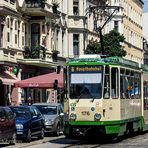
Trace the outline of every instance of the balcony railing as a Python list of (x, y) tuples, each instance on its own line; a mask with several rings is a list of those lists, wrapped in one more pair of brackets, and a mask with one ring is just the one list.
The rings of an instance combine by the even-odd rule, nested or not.
[[(4, 7), (3, 9), (0, 10), (0, 14), (3, 14), (4, 12), (6, 12), (6, 9), (8, 11), (10, 8), (11, 10), (16, 10), (16, 3), (15, 0), (0, 0), (0, 7)], [(5, 9), (4, 8), (5, 8)], [(4, 11), (5, 10), (5, 11)]]
[(45, 6), (45, 0), (25, 0), (26, 4), (26, 7), (29, 8), (44, 8)]
[(24, 49), (24, 53), (23, 54), (25, 59), (45, 59), (46, 55), (46, 48), (42, 47), (43, 46), (34, 47), (30, 47), (26, 46)]

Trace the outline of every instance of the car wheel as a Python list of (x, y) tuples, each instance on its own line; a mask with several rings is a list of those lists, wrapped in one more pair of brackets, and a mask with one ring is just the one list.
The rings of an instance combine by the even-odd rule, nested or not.
[(14, 132), (11, 139), (10, 138), (10, 143), (8, 144), (12, 145), (15, 145), (16, 141), (16, 133)]
[(56, 134), (55, 132), (56, 136), (58, 136), (60, 135), (60, 126), (61, 125), (57, 124), (56, 130)]
[(26, 141), (29, 142), (31, 141), (31, 130), (29, 129), (26, 137)]
[(41, 133), (41, 135), (37, 138), (41, 139), (44, 139), (44, 128), (42, 128)]

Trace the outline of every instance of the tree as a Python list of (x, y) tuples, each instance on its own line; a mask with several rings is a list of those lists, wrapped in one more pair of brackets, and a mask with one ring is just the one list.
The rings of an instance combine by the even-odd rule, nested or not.
[[(115, 30), (111, 30), (110, 32), (104, 35), (103, 36), (103, 42), (105, 55), (110, 56), (117, 56), (121, 57), (126, 56), (126, 51), (125, 51), (123, 46), (120, 44), (123, 43), (125, 39), (123, 35), (119, 35), (121, 34)], [(101, 45), (100, 42), (90, 40), (85, 52), (87, 54), (100, 54), (102, 53), (101, 49)]]

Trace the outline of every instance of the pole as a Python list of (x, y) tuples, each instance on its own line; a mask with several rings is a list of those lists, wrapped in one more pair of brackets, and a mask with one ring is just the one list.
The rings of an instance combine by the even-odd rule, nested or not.
[(102, 55), (104, 55), (105, 54), (104, 49), (103, 39), (102, 32), (102, 27), (101, 26), (97, 29), (99, 29), (100, 40), (101, 48)]
[[(90, 10), (90, 13), (94, 13), (95, 20), (97, 19), (95, 18), (99, 16), (98, 15), (97, 13), (100, 13), (98, 12), (101, 8), (105, 13), (105, 9), (109, 9), (107, 10), (112, 9), (114, 10), (105, 21), (103, 25), (98, 27), (97, 29), (97, 23), (96, 26), (97, 30), (98, 29), (100, 37), (101, 51), (103, 56), (105, 53), (103, 41), (102, 30), (109, 21), (113, 17), (115, 12), (118, 11), (120, 11), (118, 10), (123, 7), (118, 6), (111, 6), (105, 5), (103, 6), (90, 6), (87, 10), (89, 14), (89, 12)], [(97, 16), (95, 15), (97, 14)]]

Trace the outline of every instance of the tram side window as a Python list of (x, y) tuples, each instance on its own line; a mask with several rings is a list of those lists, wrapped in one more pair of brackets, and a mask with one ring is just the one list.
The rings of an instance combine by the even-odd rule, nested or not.
[(126, 92), (125, 89), (126, 91), (125, 86), (125, 69), (120, 69), (120, 97), (121, 99), (125, 99), (126, 98), (125, 93)]
[(118, 90), (119, 86), (118, 83), (119, 85), (118, 76), (118, 69), (116, 68), (112, 68), (111, 71), (111, 94), (112, 98), (118, 98), (119, 97)]
[(123, 99), (130, 99), (130, 95), (131, 83), (131, 71), (130, 70), (122, 69), (120, 71), (120, 98)]
[(144, 91), (144, 110), (148, 110), (148, 84), (147, 86), (148, 82), (144, 81), (143, 85)]
[(104, 86), (104, 95), (103, 95), (105, 99), (109, 99), (110, 95), (110, 81), (109, 68), (107, 65), (105, 68), (105, 73)]
[(132, 91), (132, 96), (133, 94), (135, 99), (136, 98), (137, 99), (141, 97), (141, 88), (140, 90), (141, 86), (140, 83), (141, 85), (140, 81), (141, 83), (140, 74), (141, 73), (135, 72), (134, 75), (134, 85)]
[(140, 85), (141, 78), (140, 80), (140, 73), (133, 71), (121, 69), (120, 72), (120, 94), (121, 92), (120, 96), (123, 100), (123, 98), (130, 99), (136, 99), (140, 98), (141, 94)]

